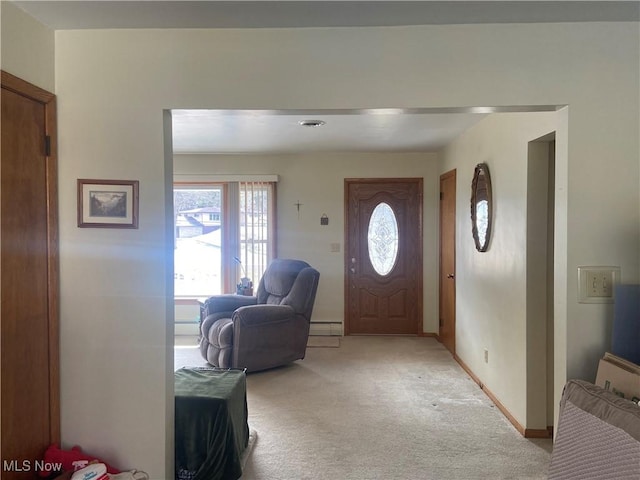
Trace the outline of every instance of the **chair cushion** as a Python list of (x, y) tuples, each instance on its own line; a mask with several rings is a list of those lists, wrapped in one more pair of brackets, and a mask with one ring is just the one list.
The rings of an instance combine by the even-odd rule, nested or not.
[(231, 318), (221, 318), (214, 322), (206, 333), (206, 341), (201, 341), (201, 350), (204, 342), (206, 353), (206, 359), (212, 365), (222, 368), (227, 368), (231, 367), (231, 359), (233, 340), (233, 324)]

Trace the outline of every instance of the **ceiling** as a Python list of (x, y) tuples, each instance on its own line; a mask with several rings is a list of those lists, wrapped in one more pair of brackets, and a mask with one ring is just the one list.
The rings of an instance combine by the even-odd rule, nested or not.
[(318, 1), (134, 1), (14, 1), (18, 6), (43, 23), (54, 29), (145, 28), (245, 28), (306, 27), (384, 26), (442, 24), (511, 23), (610, 21), (638, 21), (640, 9), (638, 1)]
[[(550, 111), (556, 110), (556, 106), (537, 106), (533, 107), (411, 109), (323, 110), (172, 110), (174, 153), (266, 153), (337, 152), (419, 152), (439, 150), (490, 113)], [(322, 123), (320, 126), (304, 126), (309, 121)]]
[[(640, 2), (596, 1), (261, 1), (148, 1), (19, 1), (13, 2), (37, 20), (55, 30), (118, 28), (293, 28), (326, 27), (401, 26), (441, 24), (621, 21), (640, 21)], [(320, 151), (436, 151), (490, 113), (505, 111), (524, 111), (520, 108), (476, 108), (442, 109), (390, 109), (297, 111), (293, 110), (173, 110), (174, 149), (175, 153), (286, 153)], [(304, 127), (299, 123), (306, 120), (322, 120), (324, 125), (317, 127)], [(529, 110), (555, 110), (554, 105)]]
[[(175, 153), (292, 153), (319, 151), (400, 151), (405, 152), (438, 150), (486, 115), (481, 113), (407, 113), (403, 111), (374, 110), (362, 111), (309, 111), (307, 115), (296, 111), (276, 111), (173, 110), (172, 114), (173, 120), (173, 147)], [(320, 126), (305, 126), (301, 124), (307, 121), (325, 122)]]

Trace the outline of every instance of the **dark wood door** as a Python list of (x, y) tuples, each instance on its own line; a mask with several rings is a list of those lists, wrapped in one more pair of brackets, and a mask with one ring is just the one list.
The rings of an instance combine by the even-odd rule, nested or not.
[(47, 153), (48, 148), (55, 147), (46, 137), (54, 134), (55, 110), (55, 96), (2, 71), (0, 193), (1, 291), (0, 363), (1, 367), (1, 459), (4, 479), (34, 478), (35, 460), (41, 459), (48, 444), (60, 441), (59, 422), (59, 398), (57, 240), (57, 185), (55, 158)]
[(456, 211), (456, 170), (443, 174), (440, 178), (440, 257), (439, 280), (439, 314), (440, 318), (439, 331), (439, 339), (451, 353), (455, 355), (455, 299), (456, 293), (455, 270), (455, 233)]
[(418, 334), (422, 332), (422, 179), (355, 179), (345, 181), (346, 214), (345, 283), (345, 334)]

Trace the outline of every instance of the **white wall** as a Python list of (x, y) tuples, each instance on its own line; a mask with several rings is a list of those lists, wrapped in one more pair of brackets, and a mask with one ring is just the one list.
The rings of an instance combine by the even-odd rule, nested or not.
[[(424, 309), (423, 332), (438, 332), (437, 261), (438, 182), (438, 158), (432, 153), (316, 153), (292, 155), (174, 155), (174, 174), (279, 174), (277, 193), (277, 222), (278, 256), (303, 259), (318, 269), (321, 275), (313, 316), (315, 321), (335, 322), (342, 323), (344, 319), (344, 178), (411, 177), (424, 178), (424, 193), (423, 216), (426, 227), (424, 233)], [(341, 244), (340, 253), (330, 253), (330, 243)], [(325, 213), (329, 218), (329, 226), (320, 226), (320, 218)], [(299, 216), (295, 205), (298, 201), (302, 204)]]
[[(527, 361), (527, 186), (529, 142), (557, 129), (556, 112), (539, 113), (507, 113), (491, 115), (474, 126), (449, 145), (442, 153), (442, 172), (457, 169), (456, 237), (456, 354), (500, 400), (520, 424), (528, 428), (546, 429), (546, 418), (543, 414), (543, 425), (530, 425), (527, 413), (527, 376), (530, 365)], [(475, 165), (482, 162), (487, 163), (491, 177), (493, 197), (493, 213), (492, 234), (488, 250), (481, 253), (476, 250), (471, 233), (469, 209), (471, 186)], [(539, 406), (544, 414), (546, 410), (544, 391), (545, 363), (536, 366), (542, 369), (542, 401)], [(489, 363), (484, 362), (484, 349), (489, 350)]]
[(35, 20), (13, 4), (3, 0), (0, 4), (1, 37), (0, 42), (0, 66), (3, 70), (31, 83), (52, 93), (55, 91), (54, 72), (54, 54), (55, 44), (54, 31)]
[[(640, 225), (638, 122), (639, 104), (639, 31), (637, 23), (470, 25), (388, 28), (217, 30), (118, 30), (56, 31), (56, 92), (59, 104), (60, 203), (63, 441), (83, 444), (126, 468), (135, 466), (149, 471), (156, 480), (168, 477), (172, 423), (168, 420), (171, 403), (167, 323), (174, 323), (163, 302), (171, 292), (167, 280), (172, 249), (167, 238), (166, 181), (174, 173), (164, 163), (163, 108), (287, 109), (569, 104), (560, 121), (569, 130), (564, 142), (558, 141), (558, 202), (565, 207), (558, 219), (556, 262), (566, 280), (558, 285), (557, 328), (567, 332), (557, 344), (556, 363), (563, 376), (592, 377), (598, 356), (607, 348), (604, 338), (606, 311), (576, 303), (575, 270), (580, 264), (620, 264), (624, 281), (638, 281)], [(76, 178), (119, 178), (140, 180), (140, 229), (131, 231), (76, 228)], [(489, 372), (492, 389), (511, 405), (520, 402), (511, 367), (502, 372)], [(493, 330), (489, 348), (497, 352), (505, 332)], [(476, 355), (462, 333), (466, 359)], [(509, 269), (509, 257), (498, 266)], [(511, 180), (497, 177), (499, 185)]]

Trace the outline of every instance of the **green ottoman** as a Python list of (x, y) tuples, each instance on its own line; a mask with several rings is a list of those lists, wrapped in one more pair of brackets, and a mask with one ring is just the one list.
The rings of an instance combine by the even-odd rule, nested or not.
[(240, 458), (248, 443), (249, 435), (246, 393), (246, 375), (245, 370), (187, 367), (175, 371), (175, 459), (176, 479), (181, 480), (234, 480), (240, 478), (242, 474)]

